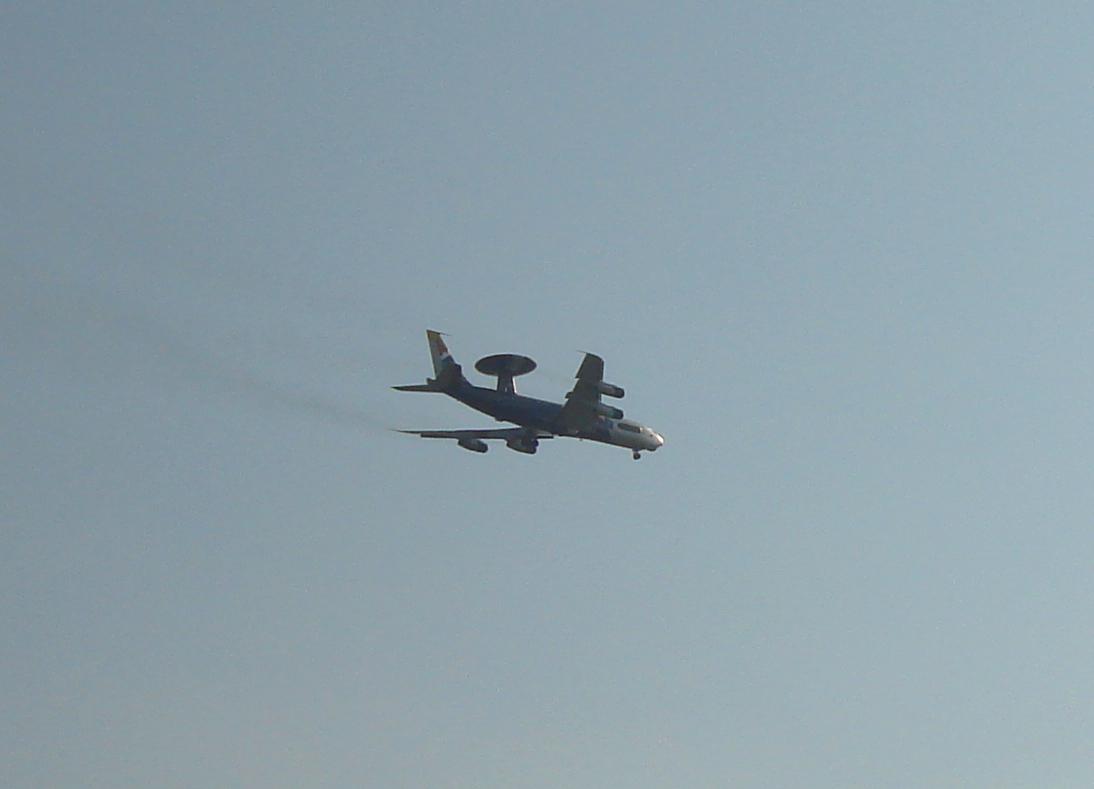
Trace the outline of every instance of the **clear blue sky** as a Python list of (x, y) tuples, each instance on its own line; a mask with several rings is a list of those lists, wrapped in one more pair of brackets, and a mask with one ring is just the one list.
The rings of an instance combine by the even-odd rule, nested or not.
[[(7, 3), (0, 13), (0, 439), (0, 783), (7, 787), (377, 787), (510, 787), (1054, 788), (1094, 786), (1094, 374), (1094, 145), (1089, 3), (768, 3)], [(619, 448), (555, 440), (531, 458), (497, 447), (483, 456), (388, 429), (490, 427), (491, 421), (441, 397), (390, 391), (430, 373), (424, 329), (442, 329), (465, 367), (487, 353), (521, 352), (540, 362), (522, 391), (558, 400), (586, 349), (606, 357), (608, 379), (627, 387), (626, 413), (665, 434), (665, 448), (636, 464)]]

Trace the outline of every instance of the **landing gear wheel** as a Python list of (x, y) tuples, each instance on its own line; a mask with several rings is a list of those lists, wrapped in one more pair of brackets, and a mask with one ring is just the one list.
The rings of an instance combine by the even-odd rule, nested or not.
[(639, 451), (634, 451), (631, 457), (635, 460), (640, 460), (642, 456), (641, 455)]

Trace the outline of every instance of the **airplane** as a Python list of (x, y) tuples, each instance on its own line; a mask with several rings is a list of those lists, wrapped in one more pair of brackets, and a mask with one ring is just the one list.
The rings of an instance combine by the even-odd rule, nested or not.
[(568, 436), (630, 448), (635, 461), (640, 459), (642, 450), (654, 452), (664, 444), (664, 438), (649, 427), (624, 418), (623, 410), (601, 402), (601, 395), (622, 399), (625, 390), (603, 380), (604, 359), (587, 352), (575, 376), (576, 382), (563, 405), (517, 394), (513, 378), (535, 370), (536, 363), (528, 357), (514, 354), (497, 354), (481, 358), (474, 367), (481, 373), (498, 379), (494, 389), (474, 385), (463, 375), (461, 366), (456, 363), (439, 332), (427, 329), (427, 337), (436, 377), (423, 384), (392, 386), (396, 390), (414, 392), (441, 392), (499, 421), (517, 424), (512, 428), (471, 430), (398, 430), (425, 438), (454, 439), (460, 447), (480, 454), (488, 451), (487, 439), (504, 440), (508, 448), (524, 454), (535, 454), (541, 439)]

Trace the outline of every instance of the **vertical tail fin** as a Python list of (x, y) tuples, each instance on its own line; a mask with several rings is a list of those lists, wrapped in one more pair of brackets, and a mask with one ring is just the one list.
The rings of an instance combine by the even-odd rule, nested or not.
[(427, 330), (427, 336), (435, 373), (439, 378), (446, 368), (451, 364), (455, 364), (454, 360), (444, 341), (442, 336), (439, 332), (432, 330)]
[(451, 392), (459, 389), (466, 380), (463, 375), (461, 366), (455, 362), (440, 333), (432, 330), (426, 330), (436, 377), (430, 382), (442, 391)]
[(462, 368), (454, 360), (439, 332), (427, 329), (427, 336), (436, 377), (432, 379), (427, 379), (426, 384), (396, 386), (392, 388), (402, 391), (423, 392), (443, 392), (451, 394), (457, 392), (466, 381), (462, 373)]

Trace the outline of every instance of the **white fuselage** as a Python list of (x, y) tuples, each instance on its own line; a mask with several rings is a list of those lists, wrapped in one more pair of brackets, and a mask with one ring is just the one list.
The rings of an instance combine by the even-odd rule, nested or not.
[(664, 444), (664, 439), (651, 428), (631, 420), (623, 419), (619, 420), (605, 420), (608, 424), (608, 443), (636, 450), (654, 451)]

